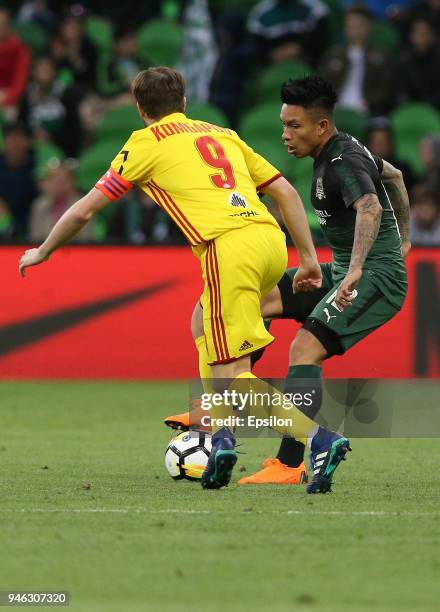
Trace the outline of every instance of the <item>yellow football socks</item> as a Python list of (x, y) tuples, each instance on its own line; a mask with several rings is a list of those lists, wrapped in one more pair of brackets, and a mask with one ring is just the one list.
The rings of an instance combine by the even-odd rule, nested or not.
[[(293, 437), (304, 444), (316, 428), (316, 423), (297, 408), (284, 394), (274, 387), (253, 375), (251, 371), (240, 374), (227, 388), (228, 395), (226, 396), (229, 401), (220, 401), (220, 396), (214, 392), (211, 382), (212, 378), (212, 371), (208, 362), (208, 358), (204, 336), (199, 336), (195, 341), (199, 356), (199, 371), (205, 395), (210, 394), (209, 409), (206, 413), (210, 415), (212, 432), (213, 434), (224, 426), (234, 429), (232, 424), (234, 418), (247, 418), (249, 423), (255, 423), (247, 417), (269, 421), (271, 427), (282, 434)], [(234, 390), (240, 399), (237, 404), (231, 401)]]
[[(248, 405), (246, 407), (246, 413), (260, 419), (269, 419), (270, 426), (281, 434), (290, 436), (306, 445), (307, 438), (316, 430), (317, 424), (294, 405), (290, 399), (277, 389), (268, 383), (256, 377), (250, 372), (246, 372), (239, 375), (233, 383), (234, 387), (241, 390), (242, 394), (249, 393)], [(239, 383), (240, 380), (246, 382), (244, 385)]]

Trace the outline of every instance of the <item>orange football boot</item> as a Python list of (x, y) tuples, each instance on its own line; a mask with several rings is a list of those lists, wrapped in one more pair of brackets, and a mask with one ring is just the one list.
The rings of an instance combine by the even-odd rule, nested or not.
[(210, 431), (210, 426), (204, 425), (203, 427), (201, 420), (203, 416), (207, 417), (209, 417), (209, 412), (205, 411), (201, 409), (201, 399), (195, 399), (191, 401), (191, 411), (186, 412), (165, 418), (164, 421), (165, 425), (170, 427), (170, 428), (184, 431), (189, 429), (190, 426), (205, 431)]
[(247, 476), (240, 479), (237, 484), (241, 485), (246, 484), (288, 484), (297, 485), (307, 483), (307, 471), (304, 463), (302, 463), (297, 467), (290, 467), (283, 463), (278, 459), (267, 458), (263, 462), (263, 469), (250, 476)]

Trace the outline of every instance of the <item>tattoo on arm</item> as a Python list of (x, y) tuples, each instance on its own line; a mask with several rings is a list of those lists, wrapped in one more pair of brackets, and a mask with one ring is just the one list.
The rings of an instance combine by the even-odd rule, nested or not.
[(357, 213), (355, 229), (355, 233), (349, 271), (359, 268), (362, 268), (370, 250), (376, 239), (379, 231), (382, 212), (382, 208), (376, 194), (370, 193), (363, 196), (358, 200), (353, 205)]
[(402, 243), (409, 240), (409, 230), (410, 210), (408, 194), (403, 180), (402, 173), (390, 164), (384, 161), (384, 168), (382, 174), (382, 178), (392, 206), (394, 210), (395, 215), (401, 236)]

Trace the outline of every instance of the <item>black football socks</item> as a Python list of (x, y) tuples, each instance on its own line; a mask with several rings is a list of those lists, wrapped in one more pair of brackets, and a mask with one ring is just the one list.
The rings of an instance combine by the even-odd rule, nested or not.
[[(292, 400), (296, 396), (294, 403), (305, 414), (313, 420), (319, 411), (322, 403), (322, 370), (320, 366), (314, 365), (298, 365), (289, 367), (288, 373), (285, 384), (284, 393), (292, 395)], [(305, 448), (304, 444), (289, 436), (283, 436), (277, 456), (280, 462), (290, 467), (297, 467), (304, 461), (304, 452)]]

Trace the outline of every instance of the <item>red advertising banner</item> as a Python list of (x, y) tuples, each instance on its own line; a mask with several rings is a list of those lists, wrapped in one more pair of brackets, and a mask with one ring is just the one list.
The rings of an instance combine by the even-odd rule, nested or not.
[[(2, 299), (0, 313), (0, 379), (47, 379), (54, 378), (77, 379), (183, 379), (197, 376), (197, 357), (190, 333), (190, 316), (202, 288), (198, 261), (186, 247), (64, 247), (42, 266), (28, 270), (25, 280), (18, 276), (18, 263), (23, 247), (0, 247)], [(414, 249), (408, 259), (409, 295), (401, 312), (391, 321), (341, 357), (334, 357), (325, 363), (324, 370), (326, 376), (374, 378), (439, 377), (440, 370), (440, 249)], [(295, 321), (274, 321), (271, 330), (276, 339), (257, 366), (257, 373), (264, 376), (283, 377), (287, 370), (289, 346), (299, 326)], [(329, 249), (319, 249), (319, 261), (329, 261)], [(296, 253), (292, 249), (289, 263), (296, 264)]]

